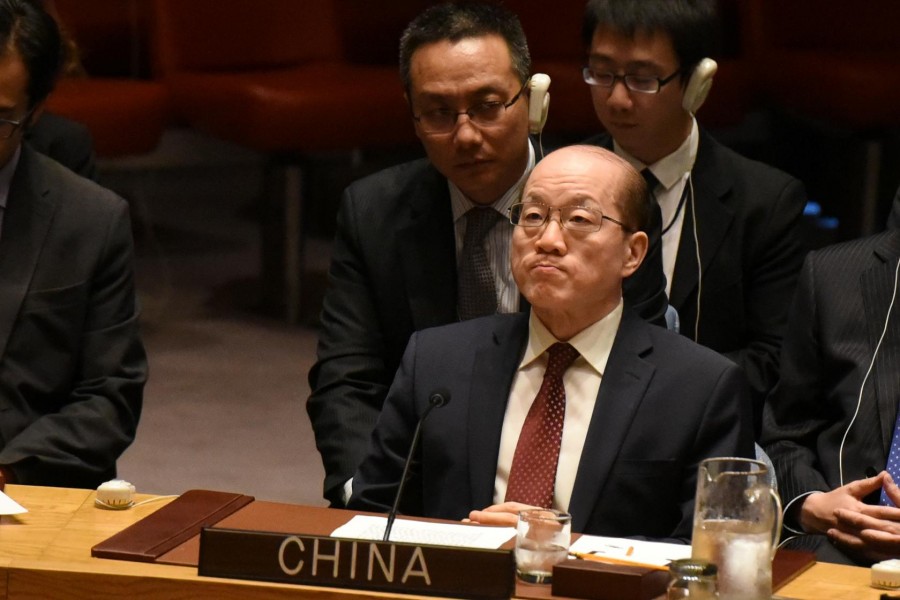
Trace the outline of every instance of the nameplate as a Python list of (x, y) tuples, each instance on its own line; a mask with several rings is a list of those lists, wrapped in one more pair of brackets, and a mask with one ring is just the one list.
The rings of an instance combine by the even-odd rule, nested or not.
[(515, 590), (514, 556), (510, 550), (491, 550), (386, 542), (215, 528), (204, 528), (201, 533), (198, 575), (220, 577), (426, 595), (449, 596), (474, 599), (509, 599)]

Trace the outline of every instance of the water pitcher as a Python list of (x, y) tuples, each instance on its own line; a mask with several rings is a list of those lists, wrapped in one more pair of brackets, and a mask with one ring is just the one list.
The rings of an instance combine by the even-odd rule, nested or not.
[(723, 600), (770, 600), (772, 593), (772, 576), (771, 565), (778, 543), (782, 522), (782, 511), (780, 499), (773, 485), (773, 475), (764, 462), (739, 458), (712, 458), (703, 461), (699, 467), (693, 528), (692, 558), (705, 560), (718, 565), (719, 598)]

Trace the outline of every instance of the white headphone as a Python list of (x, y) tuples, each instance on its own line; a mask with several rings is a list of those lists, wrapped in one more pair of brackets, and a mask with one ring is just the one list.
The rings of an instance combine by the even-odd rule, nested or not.
[(548, 114), (550, 98), (548, 90), (551, 82), (549, 75), (541, 73), (536, 73), (531, 76), (529, 83), (530, 90), (529, 101), (529, 131), (533, 134), (540, 134), (546, 122)]
[(703, 58), (693, 70), (684, 91), (682, 105), (684, 109), (693, 115), (703, 104), (712, 86), (714, 76), (717, 71), (718, 65), (712, 58)]

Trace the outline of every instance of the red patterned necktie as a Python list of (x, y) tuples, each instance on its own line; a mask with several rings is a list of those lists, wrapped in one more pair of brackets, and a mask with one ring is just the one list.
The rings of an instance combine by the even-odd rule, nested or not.
[(505, 500), (546, 508), (552, 506), (565, 413), (565, 390), (563, 382), (563, 374), (580, 354), (568, 343), (556, 343), (548, 349), (549, 356), (541, 387), (527, 415), (518, 440), (510, 471)]

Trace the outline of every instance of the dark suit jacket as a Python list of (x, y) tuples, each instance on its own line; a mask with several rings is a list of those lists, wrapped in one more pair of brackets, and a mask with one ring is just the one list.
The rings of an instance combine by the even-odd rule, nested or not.
[(132, 441), (138, 421), (147, 366), (139, 334), (132, 267), (133, 253), (128, 207), (122, 199), (23, 145), (20, 161), (12, 181), (0, 239), (0, 464), (11, 466), (19, 483), (92, 488), (115, 475), (115, 460)]
[[(455, 238), (447, 180), (424, 159), (391, 168), (354, 183), (345, 191), (339, 212), (327, 292), (323, 305), (316, 363), (308, 376), (312, 394), (306, 405), (326, 471), (325, 497), (339, 505), (342, 484), (350, 478), (364, 456), (366, 446), (409, 337), (416, 330), (457, 321), (456, 259)], [(625, 284), (625, 301), (648, 320), (661, 320), (666, 308), (665, 281), (662, 273), (660, 249), (657, 243), (655, 252)]]
[[(606, 535), (688, 539), (691, 534), (697, 467), (702, 459), (714, 456), (754, 456), (746, 383), (740, 369), (728, 360), (669, 331), (647, 323), (626, 309), (612, 348), (585, 442), (569, 506), (574, 531)], [(374, 433), (368, 455), (354, 476), (352, 509), (387, 511), (392, 504), (416, 423), (434, 390), (447, 389), (451, 401), (424, 421), (420, 458), (412, 472), (401, 509), (404, 514), (453, 519), (465, 518), (470, 510), (491, 506), (501, 432), (509, 391), (528, 338), (528, 315), (523, 313), (488, 317), (414, 333)]]
[[(694, 238), (694, 221), (690, 205), (686, 205), (682, 234), (678, 251), (669, 301), (679, 313), (681, 333), (731, 358), (746, 371), (754, 403), (754, 418), (758, 435), (764, 399), (777, 380), (779, 350), (797, 275), (803, 259), (799, 228), (806, 199), (802, 183), (779, 170), (743, 157), (723, 146), (701, 128), (697, 158), (691, 175), (702, 269), (701, 290)], [(613, 140), (608, 136), (601, 136), (591, 141), (611, 149)], [(698, 292), (700, 297), (699, 337), (695, 337)]]
[(900, 298), (895, 303), (885, 335), (859, 403), (860, 387), (884, 327), (900, 252), (900, 229), (833, 246), (810, 254), (803, 265), (782, 352), (781, 379), (767, 402), (762, 443), (775, 464), (781, 493), (786, 505), (797, 496), (816, 490), (828, 491), (840, 486), (839, 447), (859, 404), (859, 411), (845, 443), (843, 453), (843, 484), (860, 479), (885, 468), (900, 400)]

